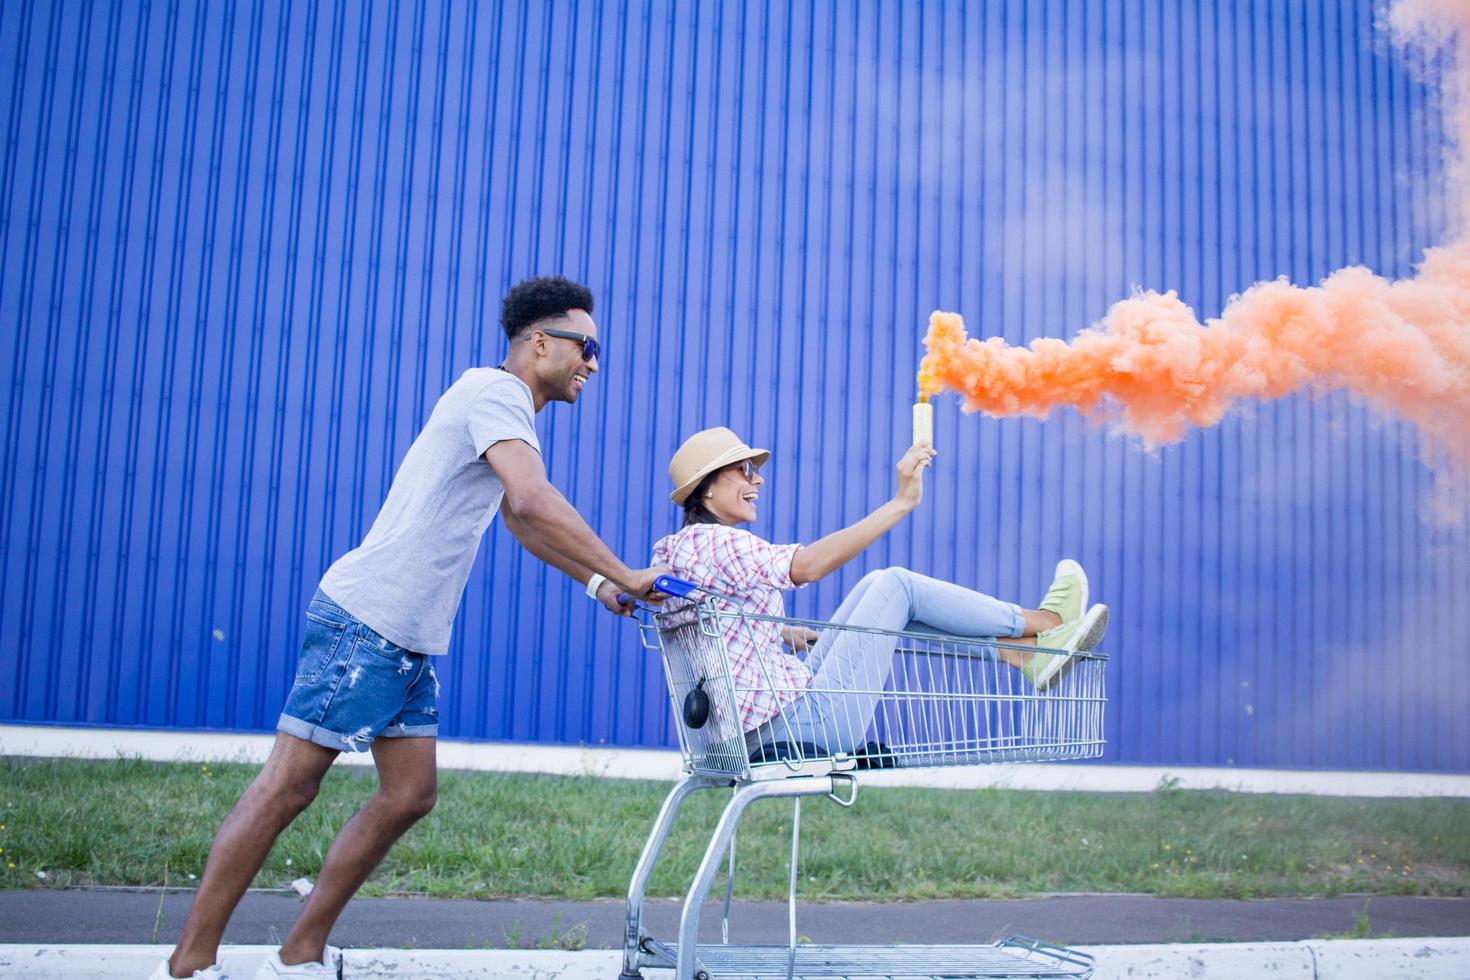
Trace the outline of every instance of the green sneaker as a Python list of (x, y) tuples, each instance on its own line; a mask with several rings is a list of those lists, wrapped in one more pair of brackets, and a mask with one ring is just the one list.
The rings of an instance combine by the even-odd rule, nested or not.
[[(1086, 614), (1072, 621), (1042, 632), (1036, 638), (1038, 647), (1075, 652), (1092, 650), (1099, 643), (1106, 630), (1108, 619), (1108, 608), (1102, 604), (1096, 604), (1089, 609)], [(1076, 660), (1074, 656), (1037, 652), (1021, 670), (1039, 693), (1055, 685), (1075, 666)]]
[(1054, 578), (1043, 599), (1037, 607), (1040, 610), (1054, 612), (1063, 624), (1078, 619), (1088, 607), (1089, 587), (1087, 576), (1079, 563), (1071, 559), (1062, 559), (1056, 566)]

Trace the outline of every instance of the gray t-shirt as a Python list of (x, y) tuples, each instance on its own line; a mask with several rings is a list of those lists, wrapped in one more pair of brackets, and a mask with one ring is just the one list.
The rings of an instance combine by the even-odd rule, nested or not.
[(447, 653), (452, 626), (481, 538), (501, 503), (505, 487), (482, 455), (493, 443), (519, 439), (541, 453), (534, 426), (535, 411), (530, 388), (516, 376), (494, 368), (469, 369), (443, 394), (397, 470), (384, 504), (361, 546), (340, 557), (324, 574), (319, 587), (337, 604), (393, 643), (427, 655)]

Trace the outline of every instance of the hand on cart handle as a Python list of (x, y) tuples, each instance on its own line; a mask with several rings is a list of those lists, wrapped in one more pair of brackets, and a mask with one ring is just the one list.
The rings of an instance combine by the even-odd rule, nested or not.
[(610, 580), (605, 580), (598, 586), (596, 598), (603, 606), (616, 615), (627, 617), (631, 617), (636, 609), (636, 602), (617, 585)]
[[(629, 603), (636, 605), (639, 601), (655, 606), (668, 597), (688, 597), (692, 592), (706, 591), (694, 583), (665, 574), (659, 574), (653, 581), (650, 592), (654, 598), (634, 597), (622, 592), (617, 598), (620, 603)], [(667, 568), (656, 571), (667, 572)]]
[[(620, 616), (631, 616), (639, 603), (650, 606), (662, 605), (664, 600), (671, 596), (687, 595), (695, 587), (693, 583), (675, 578), (669, 574), (669, 570), (661, 565), (645, 568), (633, 572), (633, 581), (623, 583), (628, 589), (612, 597), (617, 605), (607, 607)], [(598, 598), (602, 599), (602, 590), (598, 589)]]

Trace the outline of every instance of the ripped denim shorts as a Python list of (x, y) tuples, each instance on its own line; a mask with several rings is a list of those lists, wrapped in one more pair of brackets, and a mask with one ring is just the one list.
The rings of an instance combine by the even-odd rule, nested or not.
[(296, 677), (277, 727), (279, 731), (337, 750), (366, 751), (377, 737), (433, 737), (437, 736), (439, 684), (429, 656), (397, 646), (345, 611), (318, 589), (306, 613), (306, 633)]

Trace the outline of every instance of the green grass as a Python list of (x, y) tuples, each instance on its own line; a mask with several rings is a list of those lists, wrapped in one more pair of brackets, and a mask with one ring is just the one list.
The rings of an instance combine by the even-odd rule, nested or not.
[(1369, 913), (1369, 909), (1372, 899), (1367, 897), (1357, 915), (1354, 924), (1348, 929), (1342, 932), (1326, 934), (1320, 938), (1331, 940), (1347, 940), (1396, 938), (1393, 932), (1379, 932), (1372, 929)]
[[(1470, 801), (1353, 799), (1197, 792), (1165, 787), (1151, 794), (1122, 795), (982, 790), (868, 789), (850, 811), (819, 799), (803, 804), (800, 894), (809, 899), (918, 899), (1011, 896), (1051, 892), (1134, 892), (1183, 897), (1247, 897), (1367, 894), (1470, 895)], [(364, 893), (478, 897), (620, 898), (667, 785), (649, 782), (444, 772), (438, 808), (398, 843)], [(252, 766), (0, 759), (0, 888), (187, 884), (201, 871), (216, 826), (257, 770)], [(255, 885), (284, 888), (294, 877), (315, 875), (332, 836), (376, 786), (372, 773), (338, 767), (328, 774), (317, 802), (281, 837)], [(791, 808), (790, 800), (757, 802), (748, 813), (740, 836), (737, 893), (744, 897), (784, 897)], [(690, 798), (650, 885), (655, 896), (683, 893), (728, 793), (709, 790)]]

